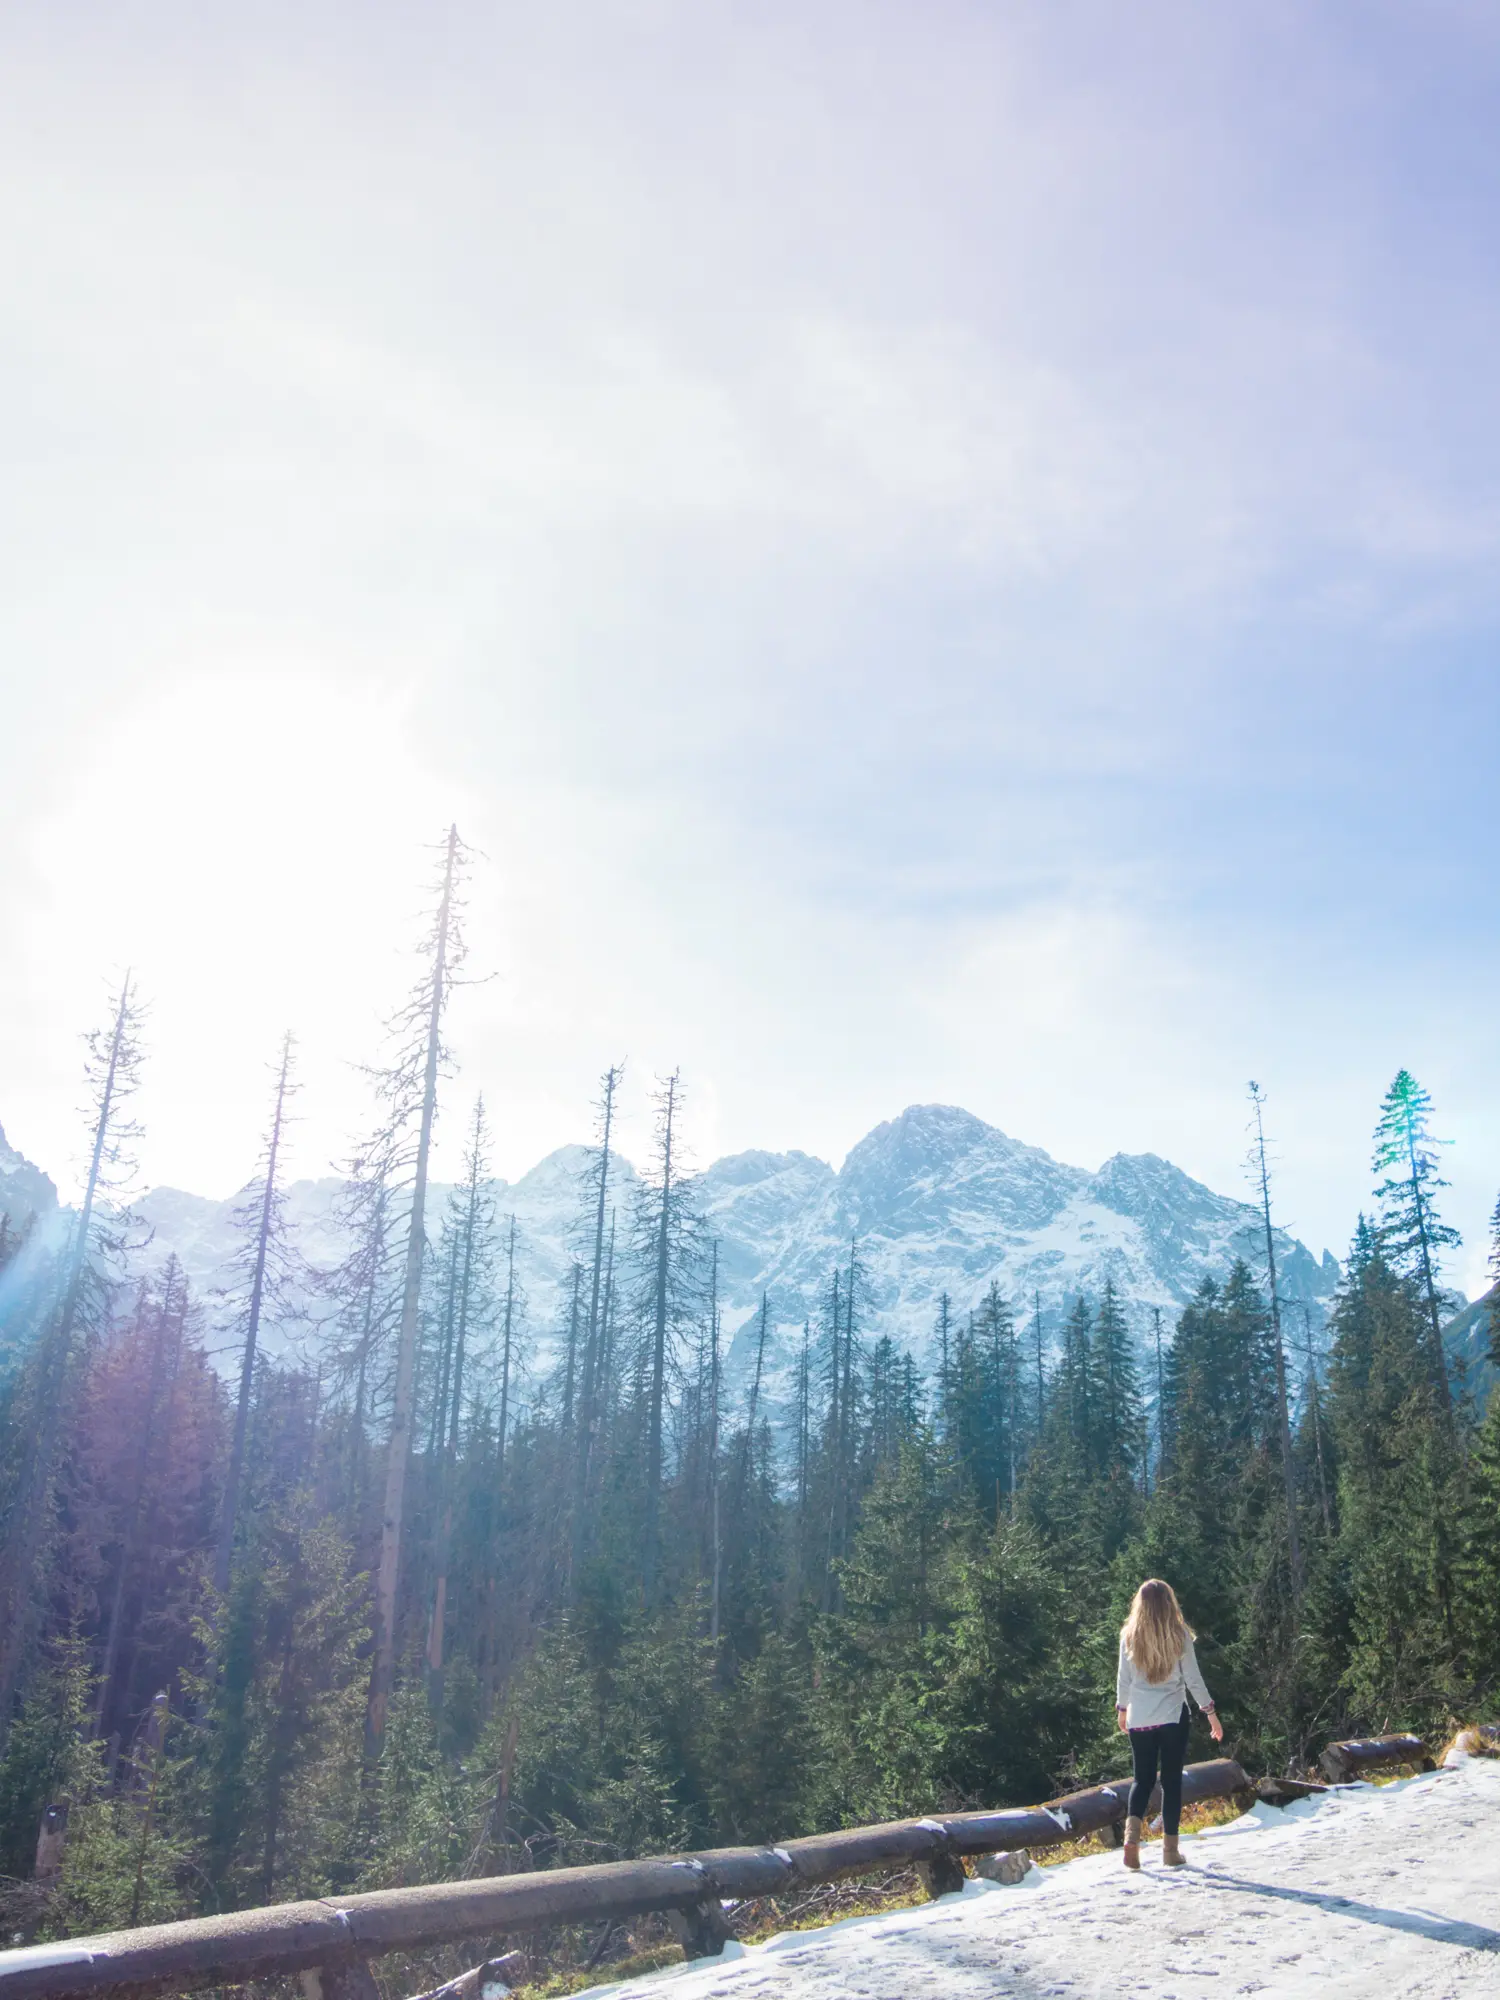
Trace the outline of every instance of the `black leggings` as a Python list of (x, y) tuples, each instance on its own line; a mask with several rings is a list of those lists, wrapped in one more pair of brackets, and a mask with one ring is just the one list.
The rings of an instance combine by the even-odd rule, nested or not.
[(1135, 1778), (1129, 1795), (1129, 1814), (1144, 1821), (1160, 1768), (1162, 1796), (1162, 1820), (1164, 1833), (1175, 1836), (1179, 1833), (1182, 1799), (1182, 1777), (1188, 1742), (1190, 1715), (1186, 1702), (1176, 1723), (1129, 1731)]

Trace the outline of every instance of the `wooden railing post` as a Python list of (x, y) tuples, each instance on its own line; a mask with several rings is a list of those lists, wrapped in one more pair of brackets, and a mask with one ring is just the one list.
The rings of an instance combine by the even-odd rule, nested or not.
[(918, 1830), (933, 1834), (941, 1843), (938, 1849), (917, 1860), (917, 1873), (930, 1900), (962, 1890), (966, 1877), (962, 1858), (955, 1852), (952, 1838), (946, 1825), (936, 1820), (917, 1821)]
[(935, 1900), (944, 1895), (961, 1891), (967, 1878), (962, 1860), (951, 1854), (943, 1853), (917, 1863), (918, 1875), (929, 1898)]
[(332, 1961), (302, 1973), (300, 1980), (305, 2000), (380, 2000), (379, 1990), (366, 1960), (360, 1957)]
[(1352, 1739), (1331, 1744), (1322, 1753), (1319, 1764), (1334, 1784), (1350, 1783), (1361, 1771), (1402, 1763), (1415, 1763), (1420, 1769), (1430, 1771), (1435, 1767), (1425, 1741), (1414, 1734), (1397, 1734), (1372, 1738)]
[(718, 1896), (709, 1896), (685, 1909), (669, 1910), (665, 1913), (668, 1924), (689, 1960), (718, 1956), (733, 1935), (726, 1911)]
[(685, 1864), (697, 1873), (704, 1886), (704, 1896), (685, 1907), (669, 1908), (664, 1913), (669, 1926), (688, 1960), (718, 1956), (733, 1935), (711, 1868), (702, 1861), (694, 1859)]

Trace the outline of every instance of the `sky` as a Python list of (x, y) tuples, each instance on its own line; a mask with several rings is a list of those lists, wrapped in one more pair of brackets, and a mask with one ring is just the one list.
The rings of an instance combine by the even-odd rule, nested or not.
[(909, 1102), (952, 1101), (1075, 1164), (1155, 1150), (1224, 1192), (1244, 1191), (1248, 1078), (1268, 1091), (1279, 1220), (1340, 1254), (1370, 1193), (1370, 1135), (1384, 1089), (1404, 1064), (1432, 1091), (1464, 1247), (1453, 1276), (1478, 1290), (1500, 1174), (1496, 760), (1500, 729), (1500, 15), (1488, 4), (805, 0), (215, 6), (0, 7), (0, 1124), (68, 1190), (80, 1168), (80, 1041), (127, 965), (150, 1003), (141, 1180), (225, 1195), (251, 1177), (280, 1034), (296, 1031), (302, 1080), (293, 1170), (327, 1173), (369, 1116), (362, 1071), (413, 974), (437, 841), (455, 819), (475, 855), (438, 1165), (451, 1171), (472, 1093), (484, 1090), (505, 1176), (585, 1134), (598, 1072), (627, 1059), (626, 1149), (642, 1150), (652, 1076), (681, 1067), (693, 1153), (800, 1148), (832, 1160)]

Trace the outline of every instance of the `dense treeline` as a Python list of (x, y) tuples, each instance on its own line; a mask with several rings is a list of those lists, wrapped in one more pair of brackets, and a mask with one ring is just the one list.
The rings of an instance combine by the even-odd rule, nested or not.
[(174, 1262), (127, 1284), (119, 1274), (140, 1024), (128, 987), (91, 1050), (91, 1171), (85, 1204), (60, 1248), (1, 1231), (0, 1859), (12, 1932), (52, 1934), (337, 1890), (776, 1835), (959, 1803), (1024, 1801), (1118, 1765), (1110, 1694), (1117, 1625), (1142, 1573), (1174, 1579), (1236, 1748), (1261, 1769), (1281, 1766), (1347, 1729), (1443, 1722), (1500, 1690), (1500, 1396), (1484, 1411), (1443, 1355), (1442, 1226), (1426, 1098), (1403, 1071), (1380, 1113), (1373, 1215), (1359, 1223), (1323, 1351), (1288, 1349), (1272, 1273), (1235, 1263), (1157, 1335), (1149, 1361), (1109, 1283), (1045, 1339), (1038, 1310), (1019, 1323), (997, 1283), (971, 1312), (941, 1302), (931, 1380), (889, 1339), (869, 1339), (859, 1245), (848, 1246), (802, 1339), (792, 1423), (773, 1436), (763, 1391), (770, 1300), (752, 1321), (749, 1377), (727, 1395), (717, 1251), (694, 1207), (679, 1079), (658, 1088), (652, 1157), (623, 1208), (613, 1147), (619, 1070), (603, 1076), (554, 1366), (539, 1376), (514, 1220), (494, 1211), (483, 1102), (469, 1116), (464, 1176), (438, 1216), (425, 1208), (447, 993), (461, 960), (462, 850), (452, 836), (420, 979), (376, 1082), (381, 1114), (347, 1174), (345, 1264), (323, 1281), (316, 1366), (269, 1359), (263, 1341), (300, 1293), (278, 1176), (296, 1082), (290, 1038), (276, 1060), (265, 1154), (243, 1218), (243, 1280), (230, 1300), (197, 1300)]

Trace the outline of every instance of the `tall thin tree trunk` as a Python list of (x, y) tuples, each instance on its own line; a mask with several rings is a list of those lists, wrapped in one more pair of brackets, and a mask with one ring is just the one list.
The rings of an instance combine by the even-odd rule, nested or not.
[(1310, 1308), (1304, 1299), (1302, 1306), (1304, 1325), (1304, 1343), (1308, 1369), (1308, 1379), (1313, 1418), (1316, 1463), (1319, 1483), (1320, 1509), (1326, 1539), (1332, 1537), (1332, 1520), (1323, 1449), (1320, 1403), (1321, 1397), (1312, 1341)]
[(805, 1518), (808, 1497), (810, 1446), (810, 1321), (805, 1319), (803, 1344), (800, 1363), (798, 1405), (798, 1494), (799, 1516)]
[(473, 1302), (475, 1241), (477, 1232), (477, 1190), (471, 1190), (470, 1208), (465, 1223), (465, 1237), (453, 1366), (447, 1446), (450, 1469), (456, 1456), (460, 1437), (462, 1402), (467, 1355), (467, 1333)]
[(383, 1266), (386, 1194), (383, 1180), (376, 1195), (376, 1206), (371, 1222), (368, 1266), (365, 1283), (357, 1366), (356, 1391), (350, 1446), (350, 1502), (353, 1519), (363, 1528), (366, 1493), (366, 1438), (365, 1434), (366, 1380), (375, 1323), (375, 1307), (380, 1270)]
[(445, 1288), (439, 1351), (439, 1373), (429, 1430), (428, 1451), (429, 1465), (438, 1465), (443, 1440), (446, 1434), (449, 1391), (456, 1323), (459, 1246), (457, 1231), (450, 1236), (447, 1281)]
[(1303, 1567), (1297, 1512), (1295, 1469), (1292, 1448), (1284, 1346), (1282, 1334), (1263, 1118), (1263, 1095), (1253, 1081), (1249, 1087), (1255, 1115), (1256, 1151), (1266, 1252), (1276, 1379), (1276, 1387), (1293, 1601), (1299, 1607), (1303, 1590)]
[(752, 1439), (757, 1418), (759, 1397), (763, 1376), (764, 1361), (768, 1335), (768, 1293), (763, 1290), (758, 1326), (755, 1361), (748, 1407), (747, 1430), (747, 1441)]
[(1420, 1168), (1415, 1149), (1415, 1126), (1409, 1117), (1407, 1131), (1412, 1190), (1417, 1221), (1423, 1283), (1428, 1309), (1430, 1336), (1430, 1362), (1439, 1411), (1451, 1423), (1452, 1397), (1442, 1339), (1440, 1303), (1437, 1295), (1430, 1246), (1426, 1201), (1422, 1189)]
[(1042, 1310), (1039, 1287), (1034, 1291), (1034, 1320), (1036, 1360), (1037, 1418), (1037, 1434), (1040, 1441), (1044, 1419), (1044, 1378)]
[(664, 1114), (661, 1203), (658, 1222), (652, 1302), (653, 1310), (650, 1388), (649, 1393), (643, 1569), (644, 1596), (648, 1606), (655, 1602), (660, 1566), (660, 1505), (663, 1464), (663, 1428), (670, 1273), (671, 1217), (674, 1121), (679, 1078), (676, 1072), (667, 1081)]
[(617, 1296), (615, 1278), (616, 1213), (612, 1209), (606, 1257), (606, 1270), (600, 1328), (600, 1356), (596, 1390), (599, 1424), (599, 1444), (595, 1455), (601, 1457), (605, 1433), (603, 1428), (615, 1406), (614, 1353)]
[(507, 1246), (507, 1287), (503, 1321), (501, 1386), (498, 1419), (497, 1454), (497, 1481), (503, 1477), (509, 1413), (509, 1401), (512, 1375), (515, 1301), (515, 1255), (516, 1221), (513, 1213), (509, 1219)]
[(708, 1439), (711, 1510), (712, 1566), (710, 1636), (716, 1646), (720, 1635), (722, 1572), (721, 1502), (719, 1464), (720, 1370), (718, 1283), (718, 1243), (715, 1239), (712, 1249), (709, 1325), (710, 1343), (709, 1395), (710, 1405)]
[(827, 1613), (833, 1606), (833, 1565), (836, 1553), (839, 1485), (841, 1472), (842, 1378), (842, 1333), (841, 1272), (836, 1268), (833, 1275), (831, 1308), (832, 1340), (830, 1386), (830, 1407), (827, 1428), (828, 1444), (827, 1453), (829, 1485), (826, 1546), (824, 1564), (821, 1608)]
[(842, 1394), (840, 1455), (841, 1465), (839, 1520), (839, 1555), (847, 1556), (853, 1501), (855, 1436), (854, 1373), (856, 1275), (855, 1245), (851, 1237), (851, 1251), (845, 1309), (844, 1375)]
[(1159, 1487), (1166, 1458), (1166, 1406), (1164, 1386), (1164, 1372), (1160, 1307), (1155, 1307), (1153, 1311), (1157, 1384), (1158, 1389), (1157, 1418), (1158, 1441), (1157, 1482)]
[(603, 1079), (602, 1123), (588, 1315), (585, 1332), (577, 1456), (571, 1565), (576, 1569), (588, 1544), (588, 1502), (598, 1420), (598, 1398), (602, 1337), (601, 1311), (604, 1300), (605, 1229), (614, 1103), (622, 1072), (620, 1065), (611, 1065)]
[(231, 1456), (221, 1509), (214, 1568), (214, 1587), (221, 1597), (227, 1592), (244, 1469), (255, 1361), (264, 1296), (267, 1257), (275, 1209), (277, 1168), (289, 1081), (293, 1040), (289, 1031), (284, 1036), (278, 1072), (256, 1242)]
[(575, 1259), (572, 1272), (572, 1284), (566, 1354), (563, 1424), (564, 1432), (572, 1432), (575, 1406), (575, 1387), (578, 1358), (578, 1343), (583, 1267)]
[(264, 1835), (261, 1870), (261, 1896), (268, 1904), (274, 1897), (277, 1853), (286, 1778), (290, 1773), (295, 1747), (296, 1725), (291, 1706), (291, 1695), (295, 1654), (295, 1619), (288, 1609), (279, 1678), (276, 1715), (272, 1733), (271, 1755), (268, 1761)]
[(146, 1409), (138, 1442), (131, 1503), (122, 1537), (120, 1557), (101, 1660), (92, 1734), (96, 1740), (101, 1734), (113, 1685), (118, 1656), (127, 1583), (139, 1549), (141, 1521), (147, 1474), (151, 1461), (163, 1377), (166, 1372), (166, 1335), (174, 1315), (177, 1331), (168, 1391), (168, 1411), (180, 1361), (185, 1299), (180, 1270), (175, 1257), (169, 1260), (153, 1341)]
[(378, 1572), (376, 1645), (366, 1724), (366, 1753), (377, 1756), (382, 1746), (395, 1674), (397, 1635), (397, 1597), (404, 1522), (404, 1505), (410, 1441), (422, 1271), (425, 1248), (425, 1206), (441, 1044), (441, 1023), (448, 982), (448, 961), (458, 849), (457, 828), (452, 826), (448, 835), (445, 871), (435, 935), (419, 1133), (412, 1194)]
[(949, 1295), (945, 1291), (940, 1298), (939, 1325), (939, 1342), (940, 1346), (938, 1403), (940, 1420), (945, 1433), (948, 1425), (951, 1404), (950, 1355), (951, 1325), (951, 1304)]
[(1018, 1386), (1017, 1335), (1013, 1313), (1009, 1325), (1007, 1365), (1010, 1505), (1010, 1513), (1013, 1518), (1017, 1508), (1018, 1476)]
[(754, 1452), (754, 1440), (768, 1331), (768, 1293), (763, 1290), (758, 1327), (755, 1359), (744, 1440), (739, 1470), (737, 1504), (743, 1520), (748, 1504), (750, 1477)]
[(1310, 1374), (1310, 1391), (1313, 1409), (1315, 1453), (1319, 1484), (1320, 1508), (1326, 1538), (1332, 1538), (1331, 1513), (1322, 1442), (1320, 1411), (1320, 1393), (1315, 1372)]
[(162, 1691), (153, 1700), (135, 1759), (135, 1781), (145, 1793), (140, 1806), (132, 1897), (127, 1920), (129, 1926), (137, 1925), (141, 1916), (145, 1884), (145, 1866), (149, 1849), (161, 1772), (162, 1757), (169, 1715), (168, 1696)]
[(85, 1270), (93, 1212), (102, 1177), (132, 1023), (132, 976), (127, 970), (117, 999), (83, 1199), (72, 1241), (57, 1317), (40, 1364), (36, 1422), (26, 1469), (0, 1565), (0, 1752), (7, 1740), (22, 1662), (32, 1629), (35, 1594), (30, 1586), (45, 1525), (63, 1409), (64, 1394)]
[[(450, 1410), (440, 1450), (439, 1532), (436, 1554), (434, 1596), (427, 1655), (429, 1704), (435, 1717), (443, 1710), (447, 1603), (454, 1509), (454, 1488), (460, 1428), (467, 1332), (472, 1299), (474, 1264), (480, 1197), (480, 1155), (483, 1127), (483, 1096), (476, 1104), (462, 1232), (462, 1262), (456, 1273), (456, 1299), (450, 1301), (450, 1314), (454, 1321), (449, 1399)], [(458, 1263), (458, 1236), (455, 1232), (455, 1267)]]

